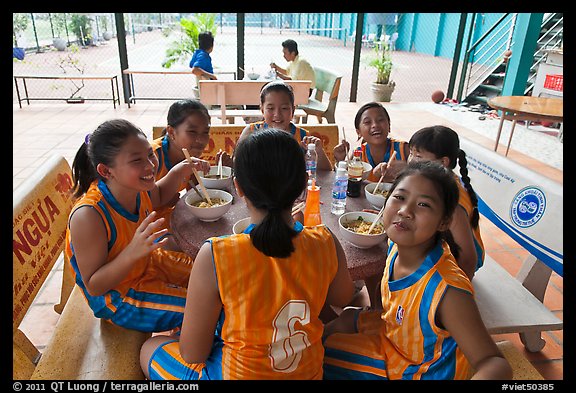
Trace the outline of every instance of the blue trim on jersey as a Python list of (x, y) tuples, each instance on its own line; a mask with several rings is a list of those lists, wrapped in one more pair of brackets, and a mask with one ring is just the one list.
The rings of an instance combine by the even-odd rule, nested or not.
[(386, 362), (381, 359), (375, 359), (368, 356), (362, 355), (355, 353), (350, 352), (329, 347), (325, 347), (325, 358), (332, 358), (344, 361), (355, 364), (374, 368), (384, 370), (386, 370)]
[[(299, 233), (304, 229), (304, 227), (299, 221), (295, 221), (295, 222), (292, 229)], [(246, 234), (250, 234), (250, 233), (256, 226), (256, 224), (252, 223), (248, 225), (248, 226), (242, 233)]]
[(343, 368), (336, 366), (324, 363), (323, 366), (323, 380), (388, 380), (388, 378), (373, 374), (365, 372)]
[[(167, 169), (168, 170), (172, 169), (172, 164), (169, 159), (169, 153), (168, 155), (169, 149), (169, 141), (168, 134), (166, 134), (163, 139), (162, 141), (162, 145), (161, 147), (163, 155), (163, 163)], [(159, 165), (158, 171), (160, 171), (160, 167)]]
[(439, 260), (443, 253), (442, 242), (438, 242), (426, 257), (424, 261), (416, 271), (409, 275), (397, 280), (392, 280), (394, 264), (398, 255), (397, 252), (393, 255), (389, 271), (388, 284), (391, 291), (401, 290), (409, 287), (413, 285), (425, 275)]
[(138, 213), (133, 214), (124, 209), (116, 199), (111, 192), (104, 181), (101, 178), (98, 182), (98, 187), (105, 199), (111, 206), (115, 210), (124, 217), (129, 220), (133, 222), (137, 222), (139, 220), (139, 212), (141, 200), (140, 199), (140, 193), (137, 194), (136, 199), (136, 210)]
[[(382, 161), (380, 162), (389, 162), (391, 157), (390, 156), (390, 151), (388, 143), (389, 144), (391, 144), (396, 155), (397, 152), (399, 158), (401, 156), (399, 149), (400, 149), (400, 144), (393, 141), (389, 138), (387, 138), (387, 145), (386, 147), (385, 154)], [(370, 147), (368, 143), (366, 143), (366, 147), (365, 150), (366, 156), (369, 162), (372, 165), (373, 169), (377, 165), (374, 160), (370, 151)]]

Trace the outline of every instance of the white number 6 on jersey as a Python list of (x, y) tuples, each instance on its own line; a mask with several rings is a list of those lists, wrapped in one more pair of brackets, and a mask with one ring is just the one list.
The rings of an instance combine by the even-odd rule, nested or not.
[(287, 373), (294, 371), (297, 367), (302, 355), (302, 351), (311, 344), (305, 331), (295, 329), (295, 324), (298, 320), (302, 326), (310, 323), (310, 308), (306, 301), (302, 300), (290, 300), (280, 309), (273, 321), (274, 330), (269, 355), (272, 367), (275, 371)]

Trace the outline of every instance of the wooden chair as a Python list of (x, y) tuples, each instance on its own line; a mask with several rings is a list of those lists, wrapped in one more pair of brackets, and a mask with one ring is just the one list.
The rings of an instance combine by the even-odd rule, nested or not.
[[(335, 112), (342, 76), (333, 71), (320, 67), (314, 67), (316, 82), (314, 93), (307, 104), (302, 104), (297, 107), (299, 109), (303, 109), (307, 115), (311, 115), (315, 115), (320, 123), (322, 123), (322, 119), (326, 118), (328, 123), (335, 124)], [(307, 116), (302, 118), (303, 123), (307, 123)], [(327, 99), (323, 99), (324, 93), (326, 93)]]

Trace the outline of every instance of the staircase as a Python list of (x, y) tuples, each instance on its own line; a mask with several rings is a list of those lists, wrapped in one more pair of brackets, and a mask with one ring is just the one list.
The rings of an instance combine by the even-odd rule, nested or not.
[[(506, 64), (503, 52), (511, 47), (516, 14), (514, 14), (509, 18), (503, 18), (499, 23), (503, 26), (493, 28), (493, 34), (485, 35), (474, 44), (472, 53), (473, 59), (470, 63), (470, 69), (467, 82), (469, 92), (462, 101), (472, 105), (478, 105), (488, 107), (487, 102), (490, 98), (501, 95), (506, 69)], [(549, 13), (544, 15), (540, 34), (534, 56), (534, 61), (531, 67), (525, 92), (526, 96), (530, 94), (534, 85), (539, 64), (545, 61), (547, 50), (561, 47), (563, 36), (563, 13)], [(498, 54), (497, 61), (489, 63), (480, 60), (487, 57), (496, 58), (494, 54)], [(488, 47), (493, 52), (489, 55), (480, 49)]]

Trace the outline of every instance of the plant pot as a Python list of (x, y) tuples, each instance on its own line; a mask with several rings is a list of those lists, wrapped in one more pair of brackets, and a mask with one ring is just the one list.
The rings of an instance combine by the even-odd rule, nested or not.
[(391, 102), (391, 96), (395, 88), (395, 82), (391, 82), (387, 84), (380, 84), (372, 82), (371, 86), (371, 90), (373, 94), (373, 101), (378, 102)]
[(64, 39), (57, 37), (53, 39), (53, 46), (59, 51), (63, 51), (65, 50), (67, 46), (67, 43)]

